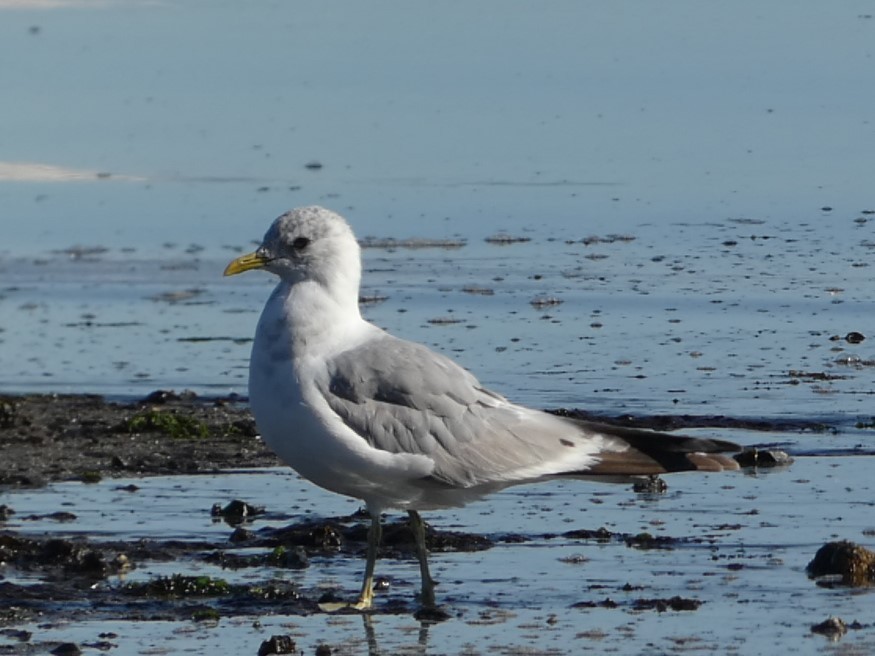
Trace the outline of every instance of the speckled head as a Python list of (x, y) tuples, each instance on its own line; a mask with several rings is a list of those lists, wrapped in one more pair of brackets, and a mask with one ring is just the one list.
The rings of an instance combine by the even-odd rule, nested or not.
[(233, 275), (254, 269), (264, 269), (279, 276), (283, 281), (294, 284), (307, 280), (318, 282), (330, 288), (340, 285), (346, 286), (353, 285), (357, 293), (361, 270), (359, 246), (349, 225), (340, 215), (319, 206), (309, 206), (291, 210), (277, 218), (266, 232), (261, 245), (255, 252), (240, 257), (231, 262), (225, 270), (225, 275)]

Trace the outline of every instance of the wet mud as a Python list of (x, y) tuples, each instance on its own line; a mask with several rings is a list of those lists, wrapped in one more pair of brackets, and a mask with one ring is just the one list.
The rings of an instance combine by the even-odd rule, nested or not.
[[(108, 620), (217, 622), (221, 619), (269, 615), (307, 615), (320, 612), (318, 604), (343, 598), (349, 591), (303, 587), (276, 577), (244, 583), (232, 583), (220, 576), (186, 575), (193, 563), (209, 563), (229, 572), (269, 567), (271, 572), (309, 567), (310, 557), (365, 558), (368, 518), (364, 512), (348, 516), (300, 522), (277, 528), (246, 529), (239, 516), (215, 518), (228, 524), (228, 538), (201, 542), (136, 540), (131, 542), (107, 541), (85, 537), (20, 536), (11, 531), (0, 531), (0, 560), (7, 572), (29, 577), (27, 584), (0, 580), (0, 624), (9, 635), (14, 626), (38, 621), (73, 622)], [(557, 535), (510, 535), (489, 537), (465, 532), (439, 531), (427, 525), (426, 541), (430, 552), (469, 552), (490, 549), (498, 542), (517, 543), (561, 537), (596, 543), (619, 542), (633, 549), (670, 549), (690, 539), (614, 533), (604, 529), (581, 529)], [(570, 607), (665, 612), (696, 611), (704, 601), (680, 596), (664, 598), (636, 597), (615, 602), (600, 585), (588, 591), (590, 597)], [(375, 584), (378, 596), (375, 614), (416, 614), (416, 599), (404, 585), (396, 591), (391, 577), (378, 577)], [(414, 535), (405, 520), (386, 523), (380, 559), (415, 559)], [(125, 582), (125, 574), (148, 562), (173, 563), (181, 572), (137, 582)], [(31, 634), (19, 636), (20, 646), (5, 647), (1, 653), (29, 654), (39, 639)], [(624, 596), (638, 589), (628, 584), (613, 591)], [(280, 649), (279, 645), (268, 642), (262, 649)]]
[(0, 488), (39, 487), (51, 482), (69, 480), (95, 481), (108, 477), (214, 473), (229, 468), (276, 466), (280, 462), (257, 438), (255, 424), (245, 404), (237, 397), (202, 399), (190, 394), (157, 391), (137, 402), (114, 402), (95, 395), (48, 395), (0, 396), (0, 450), (4, 454), (0, 466)]
[[(190, 570), (192, 563), (208, 563), (229, 571), (269, 566), (273, 572), (309, 567), (310, 557), (364, 558), (369, 518), (362, 513), (351, 516), (301, 522), (282, 527), (249, 530), (229, 525), (227, 538), (201, 542), (148, 540), (124, 541), (103, 541), (86, 537), (23, 536), (0, 528), (0, 560), (6, 573), (29, 579), (25, 584), (0, 578), (0, 627), (37, 621), (88, 621), (124, 618), (128, 620), (208, 622), (230, 617), (279, 614), (305, 615), (319, 612), (319, 603), (344, 596), (347, 591), (304, 588), (277, 578), (244, 583), (232, 583), (219, 576), (194, 576), (181, 573)], [(427, 529), (426, 541), (431, 552), (476, 551), (490, 548), (494, 543), (487, 537), (465, 533)], [(405, 522), (389, 522), (385, 527), (381, 559), (415, 559), (414, 536)], [(415, 600), (406, 588), (395, 593), (392, 580), (383, 576), (376, 580), (380, 614), (413, 613), (416, 609)], [(125, 574), (148, 562), (174, 563), (180, 572), (136, 582), (125, 582)], [(21, 651), (7, 649), (1, 653), (27, 653), (23, 646)], [(243, 530), (248, 534), (242, 540), (234, 538)]]

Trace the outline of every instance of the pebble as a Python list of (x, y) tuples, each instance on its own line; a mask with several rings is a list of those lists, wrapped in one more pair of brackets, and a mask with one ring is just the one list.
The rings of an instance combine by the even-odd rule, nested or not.
[(275, 635), (267, 640), (263, 641), (258, 651), (258, 656), (267, 656), (271, 654), (291, 654), (296, 652), (296, 643), (289, 635)]

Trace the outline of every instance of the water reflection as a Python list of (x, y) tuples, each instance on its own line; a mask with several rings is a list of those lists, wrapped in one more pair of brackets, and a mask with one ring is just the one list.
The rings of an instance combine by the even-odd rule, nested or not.
[[(389, 647), (385, 650), (381, 649), (378, 640), (376, 627), (370, 614), (362, 614), (362, 618), (366, 640), (368, 647), (368, 656), (397, 656), (399, 652), (397, 645)], [(429, 636), (429, 630), (433, 623), (429, 622), (420, 622), (417, 641), (416, 645), (411, 645), (403, 651), (404, 655), (424, 655), (427, 653)], [(398, 633), (393, 628), (392, 633)]]

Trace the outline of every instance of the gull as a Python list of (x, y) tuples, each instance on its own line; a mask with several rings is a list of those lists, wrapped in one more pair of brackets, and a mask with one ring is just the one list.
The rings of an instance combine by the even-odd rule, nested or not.
[(314, 206), (293, 209), (274, 220), (256, 251), (234, 259), (223, 272), (228, 276), (260, 268), (279, 277), (258, 322), (250, 359), (249, 382), (250, 407), (263, 440), (285, 463), (321, 488), (362, 500), (371, 518), (364, 578), (357, 602), (330, 605), (326, 611), (346, 607), (367, 611), (374, 604), (373, 578), (381, 534), (381, 513), (392, 508), (408, 512), (421, 574), (421, 609), (439, 611), (428, 566), (424, 524), (419, 511), (458, 507), (511, 485), (561, 478), (580, 478), (613, 481), (680, 471), (716, 471), (738, 469), (736, 461), (722, 453), (740, 450), (737, 444), (721, 440), (672, 435), (572, 419), (518, 405), (481, 384), (469, 371), (425, 346), (393, 336), (362, 317), (358, 303), (361, 278), (361, 249), (347, 221), (328, 209)]

